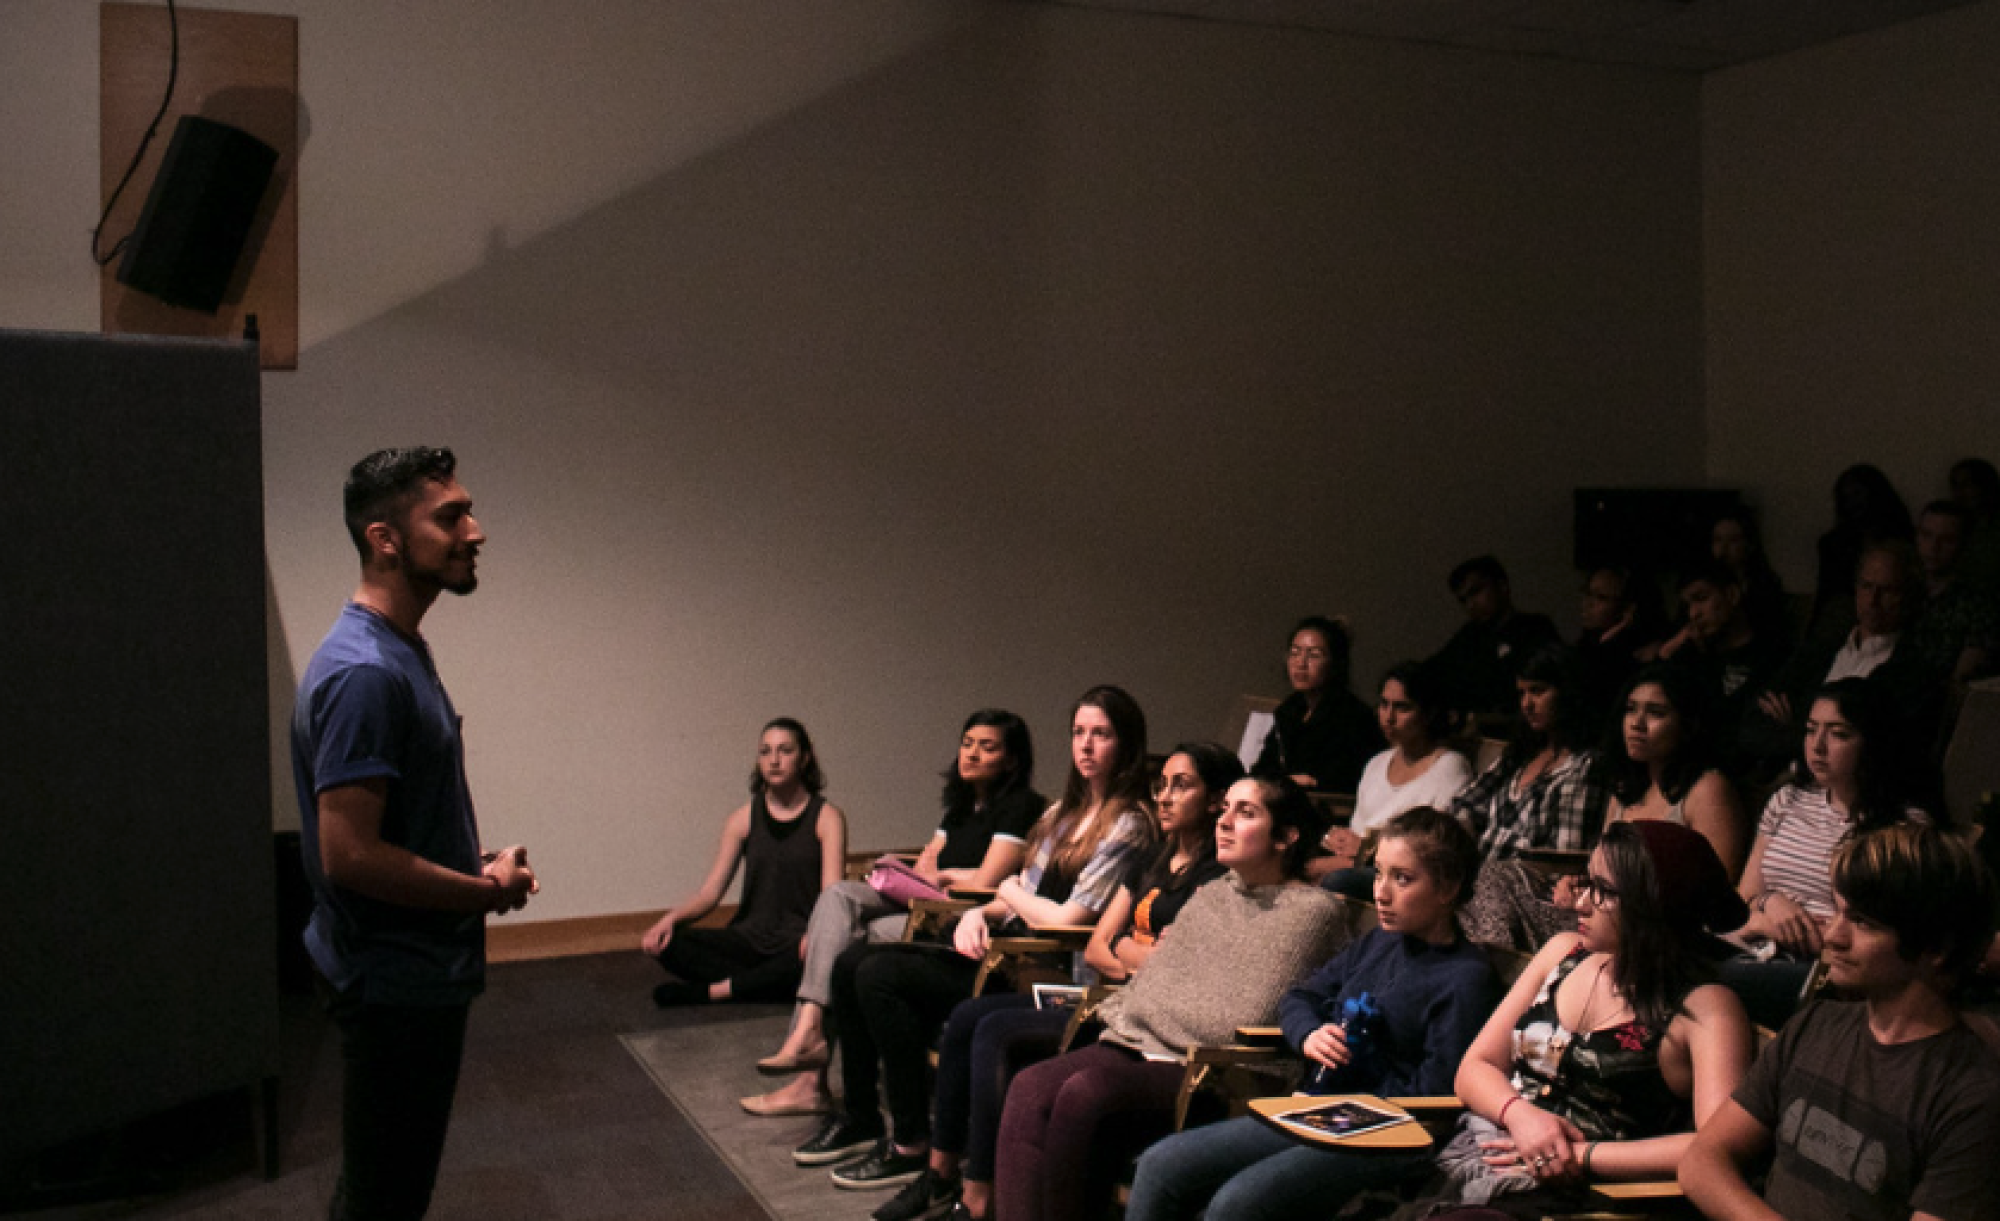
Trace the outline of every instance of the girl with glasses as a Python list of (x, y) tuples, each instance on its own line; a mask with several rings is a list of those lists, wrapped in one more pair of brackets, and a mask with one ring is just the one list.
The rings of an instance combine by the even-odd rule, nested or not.
[(1682, 825), (1652, 820), (1613, 824), (1592, 854), (1576, 901), (1577, 931), (1556, 936), (1538, 953), (1476, 1037), (1454, 1081), (1468, 1112), (1438, 1160), (1453, 1221), (1590, 1211), (1589, 1184), (1597, 1180), (1672, 1178), (1699, 1124), (1711, 1116), (1737, 1086), (1750, 1060), (1753, 1034), (1740, 1003), (1731, 991), (1709, 980), (1710, 931), (1739, 924), (1744, 909), (1709, 841)]

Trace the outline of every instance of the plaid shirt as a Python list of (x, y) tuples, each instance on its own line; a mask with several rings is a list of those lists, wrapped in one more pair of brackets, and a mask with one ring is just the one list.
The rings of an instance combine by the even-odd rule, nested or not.
[(1507, 858), (1526, 848), (1584, 849), (1590, 847), (1603, 823), (1611, 792), (1599, 774), (1595, 751), (1570, 752), (1518, 793), (1513, 782), (1521, 766), (1512, 748), (1474, 780), (1455, 800), (1450, 811), (1478, 835), (1482, 856), (1489, 860)]

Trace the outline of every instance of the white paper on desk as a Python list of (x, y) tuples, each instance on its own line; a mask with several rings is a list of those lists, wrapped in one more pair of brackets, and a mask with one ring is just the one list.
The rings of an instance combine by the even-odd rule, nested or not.
[(1246, 771), (1253, 769), (1274, 724), (1274, 716), (1271, 712), (1251, 711), (1248, 716), (1242, 740), (1239, 746), (1239, 757)]

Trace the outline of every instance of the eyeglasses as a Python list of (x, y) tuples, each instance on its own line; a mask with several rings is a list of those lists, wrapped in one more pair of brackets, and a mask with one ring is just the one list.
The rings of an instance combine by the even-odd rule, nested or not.
[(1588, 897), (1593, 906), (1603, 909), (1608, 909), (1616, 906), (1620, 897), (1619, 890), (1606, 881), (1593, 875), (1586, 875), (1577, 883), (1576, 892), (1579, 897)]
[(1200, 778), (1183, 774), (1168, 777), (1164, 775), (1156, 778), (1152, 784), (1151, 791), (1157, 801), (1192, 793), (1200, 787)]

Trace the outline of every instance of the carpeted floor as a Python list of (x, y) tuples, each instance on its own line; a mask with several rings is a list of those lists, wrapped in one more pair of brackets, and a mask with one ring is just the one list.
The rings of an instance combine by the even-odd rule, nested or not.
[(754, 1074), (754, 1062), (780, 1045), (790, 1016), (784, 1011), (761, 1016), (746, 1007), (739, 1018), (725, 1019), (719, 1014), (703, 1024), (625, 1035), (625, 1046), (713, 1146), (777, 1221), (815, 1221), (819, 1218), (851, 1218), (858, 1221), (890, 1197), (889, 1191), (853, 1192), (834, 1187), (825, 1169), (802, 1169), (792, 1162), (791, 1151), (816, 1131), (821, 1117), (759, 1118), (742, 1111), (738, 1100), (780, 1084)]
[[(757, 1088), (750, 1064), (767, 1052), (765, 1031), (783, 1026), (784, 1011), (774, 1006), (665, 1011), (653, 1008), (649, 989), (662, 977), (657, 966), (635, 953), (494, 966), (487, 993), (472, 1009), (464, 1072), (431, 1216), (434, 1221), (647, 1221), (762, 1221), (770, 1215), (697, 1124), (709, 1124), (707, 1103), (675, 1105), (621, 1039), (651, 1032), (669, 1036), (678, 1063), (739, 1073), (746, 1093)], [(287, 996), (284, 1009), (280, 1099), (281, 1175), (267, 1182), (258, 1172), (249, 1107), (236, 1097), (199, 1104), (48, 1158), (32, 1184), (11, 1183), (0, 1209), (38, 1218), (216, 1218), (225, 1221), (287, 1221), (324, 1216), (339, 1161), (339, 1058), (337, 1038), (310, 998)], [(832, 1215), (862, 1215), (880, 1197), (870, 1194), (864, 1207)]]

